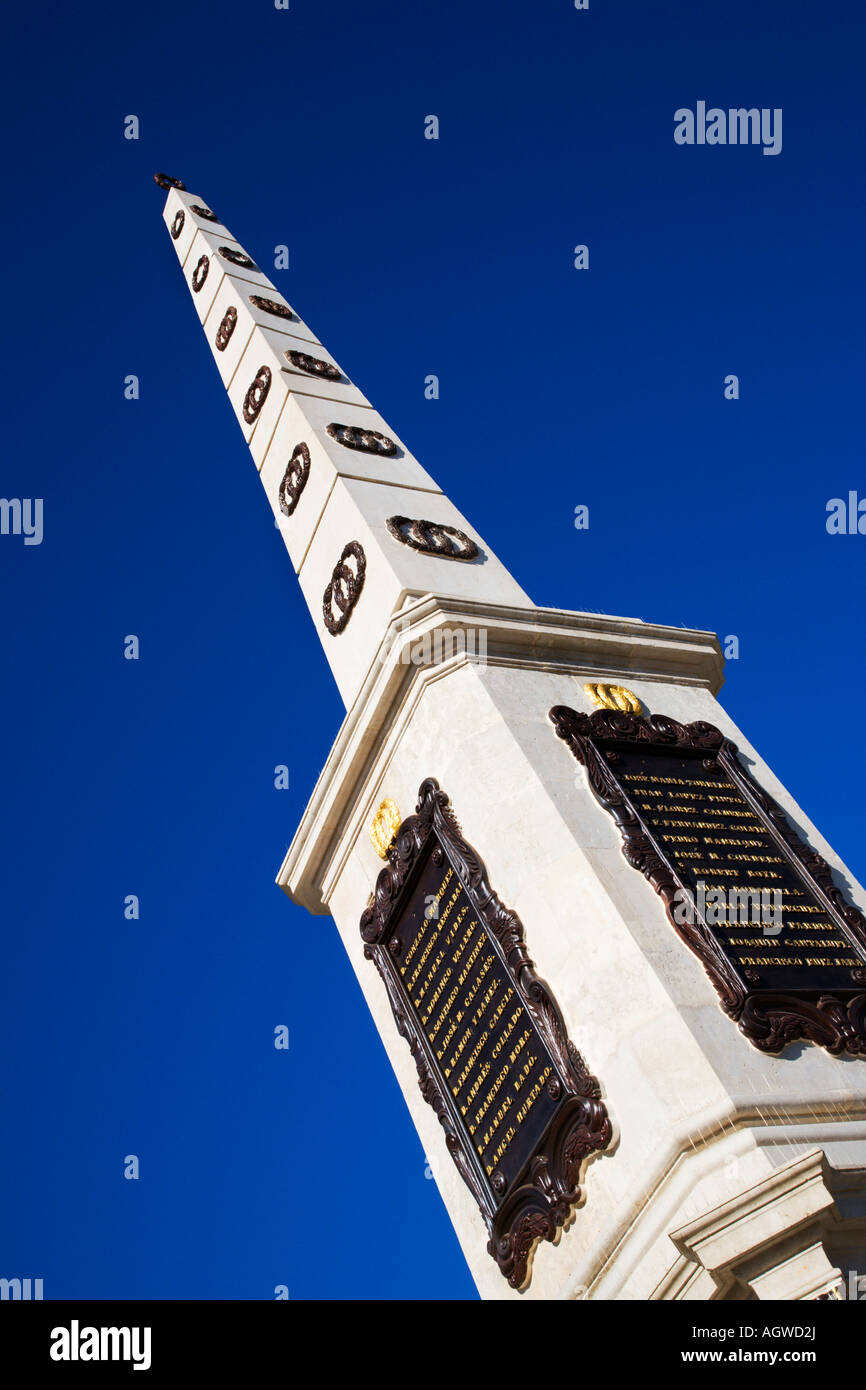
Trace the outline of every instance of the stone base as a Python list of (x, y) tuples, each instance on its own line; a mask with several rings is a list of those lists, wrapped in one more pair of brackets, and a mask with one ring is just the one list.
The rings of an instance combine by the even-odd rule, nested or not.
[[(713, 696), (721, 683), (722, 661), (713, 635), (651, 626), (637, 620), (467, 603), (409, 594), (396, 613), (324, 768), (277, 880), (295, 901), (334, 918), (401, 1088), (478, 1288), (486, 1299), (823, 1298), (848, 1271), (863, 1267), (859, 1183), (866, 1166), (866, 1061), (832, 1055), (808, 1043), (789, 1046), (779, 1057), (760, 1054), (723, 1012), (702, 963), (679, 941), (652, 886), (623, 859), (619, 834), (547, 716), (558, 703), (591, 712), (585, 681), (624, 682), (649, 712), (712, 723), (738, 744), (752, 775), (774, 797), (800, 835), (828, 861), (838, 884), (863, 911), (866, 895)], [(584, 1172), (583, 1203), (557, 1242), (537, 1246), (529, 1288), (520, 1295), (509, 1288), (487, 1251), (485, 1223), (444, 1145), (443, 1130), (419, 1090), (415, 1064), (397, 1030), (382, 980), (364, 954), (358, 925), (382, 866), (370, 841), (369, 826), (382, 800), (392, 798), (403, 817), (414, 812), (419, 785), (434, 776), (448, 796), (466, 839), (485, 860), (492, 888), (523, 921), (528, 950), (561, 1007), (570, 1037), (599, 1083), (614, 1129), (613, 1142)], [(443, 640), (462, 631), (476, 634), (472, 644)]]

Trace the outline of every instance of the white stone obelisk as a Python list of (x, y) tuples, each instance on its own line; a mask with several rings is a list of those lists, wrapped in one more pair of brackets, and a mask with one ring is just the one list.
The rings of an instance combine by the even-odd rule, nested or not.
[[(772, 1057), (755, 1050), (726, 1015), (701, 963), (678, 939), (652, 886), (623, 859), (620, 836), (547, 714), (556, 705), (592, 712), (586, 683), (626, 684), (649, 714), (712, 724), (737, 743), (756, 781), (778, 802), (797, 831), (828, 863), (851, 902), (866, 912), (866, 894), (714, 698), (723, 681), (723, 659), (715, 635), (614, 617), (536, 607), (471, 525), (200, 198), (171, 187), (163, 213), (198, 317), (277, 520), (347, 713), (277, 879), (292, 900), (334, 919), (398, 1080), (478, 1288), (484, 1297), (628, 1299), (804, 1299), (828, 1296), (866, 1262), (866, 1060), (799, 1043)], [(437, 1115), (421, 1094), (414, 1060), (398, 1031), (382, 979), (365, 955), (358, 925), (382, 867), (369, 831), (380, 804), (393, 801), (403, 818), (413, 813), (421, 783), (433, 776), (448, 795), (466, 840), (483, 856), (495, 892), (523, 921), (529, 952), (560, 1006), (571, 1038), (599, 1084), (613, 1128), (612, 1142), (586, 1167), (582, 1204), (558, 1242), (537, 1245), (528, 1286), (513, 1291), (486, 1249), (488, 1235), (477, 1204), (446, 1149)]]

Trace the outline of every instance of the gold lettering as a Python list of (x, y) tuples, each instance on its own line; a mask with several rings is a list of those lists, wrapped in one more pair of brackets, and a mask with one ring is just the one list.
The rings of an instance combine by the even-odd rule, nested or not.
[(522, 1123), (540, 1094), (547, 1078), (551, 1073), (552, 1068), (548, 1065), (541, 1074), (532, 1089), (527, 1095), (522, 1107), (518, 1110), (516, 1116), (518, 1123)]

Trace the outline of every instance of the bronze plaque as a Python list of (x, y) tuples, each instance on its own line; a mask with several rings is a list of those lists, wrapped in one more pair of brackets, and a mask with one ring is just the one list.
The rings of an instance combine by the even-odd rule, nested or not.
[(416, 815), (401, 824), (361, 925), (366, 957), (374, 960), (385, 982), (398, 1028), (410, 1044), (425, 1099), (434, 1107), (445, 1130), (447, 1148), (476, 1199), (489, 1229), (488, 1248), (512, 1287), (522, 1288), (528, 1279), (532, 1249), (539, 1238), (553, 1239), (580, 1195), (580, 1169), (588, 1156), (608, 1143), (610, 1128), (597, 1083), (568, 1039), (559, 1009), (528, 955), (519, 918), (502, 905), (488, 884), (484, 864), (463, 839), (445, 794), (431, 778), (421, 785)]
[(549, 712), (555, 728), (586, 768), (592, 790), (621, 827), (625, 859), (644, 874), (664, 900), (668, 917), (684, 941), (700, 957), (720, 995), (722, 1004), (754, 1046), (773, 1053), (803, 1037), (835, 1052), (866, 1053), (866, 921), (835, 884), (827, 863), (801, 840), (776, 803), (757, 784), (740, 759), (736, 746), (708, 723), (682, 725), (664, 716), (640, 717), (604, 710), (589, 716), (560, 705)]

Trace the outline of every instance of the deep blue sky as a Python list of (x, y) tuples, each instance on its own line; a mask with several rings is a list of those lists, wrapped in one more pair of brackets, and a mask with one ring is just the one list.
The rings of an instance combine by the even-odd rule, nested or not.
[[(863, 7), (856, 3), (593, 0), (587, 13), (564, 0), (421, 4), (390, 0), (193, 5), (19, 7), (6, 16), (4, 363), (6, 436), (0, 484), (3, 497), (44, 497), (44, 544), (0, 535), (3, 594), (3, 907), (0, 1276), (44, 1277), (46, 1297), (270, 1298), (282, 1282), (294, 1297), (474, 1297), (474, 1288), (333, 924), (290, 905), (272, 882), (344, 711), (177, 267), (151, 174), (163, 168), (208, 200), (254, 257), (269, 266), (275, 242), (291, 246), (291, 268), (273, 279), (538, 603), (626, 614), (740, 636), (721, 700), (861, 879), (862, 740), (829, 741), (858, 719), (864, 678), (862, 587), (866, 537), (828, 537), (826, 500), (866, 486), (863, 458)], [(783, 151), (675, 146), (672, 112), (702, 99), (720, 106), (783, 107)], [(590, 272), (572, 269), (574, 244), (590, 245)], [(127, 893), (141, 895), (141, 921), (123, 920)], [(140, 375), (141, 400), (123, 400), (125, 374)], [(426, 114), (440, 115), (440, 142), (422, 139)], [(291, 790), (273, 789), (274, 764), (290, 766)], [(739, 374), (741, 400), (723, 400), (725, 374)], [(590, 505), (590, 531), (573, 529), (575, 504)], [(137, 664), (121, 655), (126, 633), (142, 640)], [(424, 400), (426, 374), (441, 376), (441, 400)], [(278, 1023), (292, 1030), (288, 1054), (271, 1045)], [(140, 1156), (141, 1180), (123, 1180), (127, 1153)], [(122, 138), (125, 115), (141, 119), (139, 142)]]

